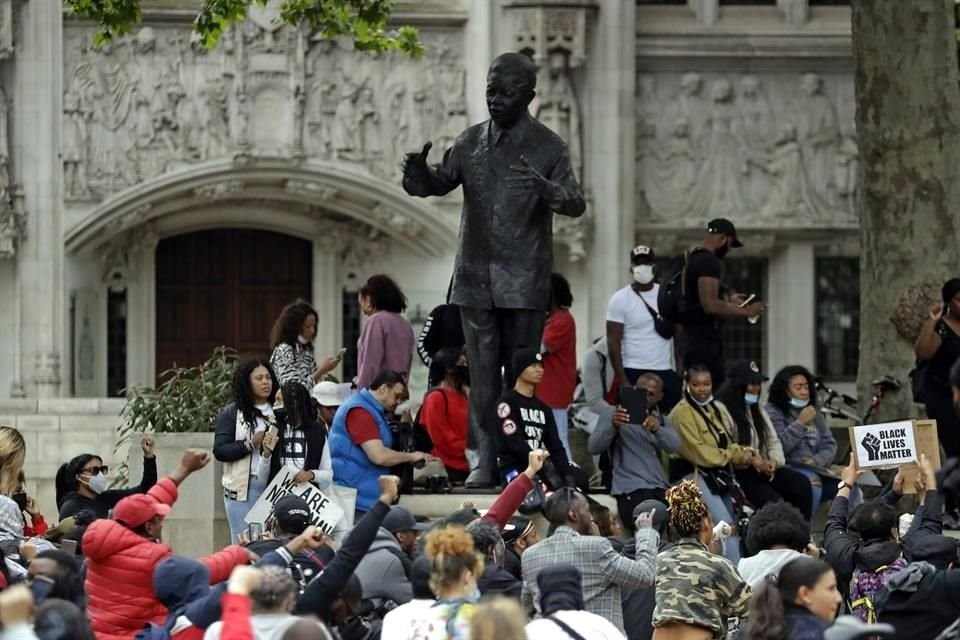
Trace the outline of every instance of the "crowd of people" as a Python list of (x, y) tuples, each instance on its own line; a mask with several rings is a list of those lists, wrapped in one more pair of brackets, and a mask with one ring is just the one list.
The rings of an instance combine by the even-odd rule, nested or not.
[[(759, 317), (766, 307), (723, 286), (722, 257), (741, 245), (732, 222), (711, 221), (702, 244), (661, 270), (653, 247), (637, 245), (625, 265), (633, 281), (610, 297), (606, 331), (577, 362), (572, 287), (559, 273), (551, 278), (552, 300), (540, 344), (523, 346), (509, 355), (509, 379), (494, 407), (498, 495), (489, 511), (469, 505), (431, 522), (397, 503), (416, 483), (438, 492), (469, 482), (479, 457), (470, 434), (471, 371), (455, 306), (435, 308), (418, 339), (403, 314), (407, 298), (389, 275), (373, 275), (358, 292), (366, 319), (357, 348), (357, 376), (350, 382), (331, 378), (343, 355), (314, 356), (319, 314), (304, 300), (287, 305), (274, 325), (271, 355), (237, 363), (230, 402), (215, 419), (212, 451), (187, 450), (173, 473), (159, 478), (153, 438), (142, 437), (143, 473), (140, 484), (126, 489), (110, 489), (109, 469), (95, 452), (63, 463), (56, 476), (57, 524), (51, 527), (26, 491), (26, 443), (16, 428), (0, 427), (0, 617), (4, 638), (32, 640), (226, 639), (287, 640), (314, 638), (421, 640), (554, 638), (656, 640), (738, 638), (771, 640), (822, 638), (844, 612), (868, 626), (847, 625), (856, 633), (934, 639), (960, 617), (960, 546), (942, 530), (956, 525), (957, 478), (938, 475), (924, 456), (915, 486), (920, 505), (911, 519), (896, 510), (908, 479), (900, 471), (879, 496), (867, 500), (857, 486), (861, 473), (853, 457), (836, 466), (837, 444), (817, 400), (812, 372), (789, 364), (770, 379), (754, 361), (724, 359), (721, 322)], [(947, 456), (954, 459), (960, 379), (960, 280), (950, 280), (917, 341), (918, 396), (936, 420)], [(232, 544), (199, 561), (180, 556), (163, 541), (163, 526), (185, 481), (216, 458)], [(296, 486), (311, 486), (336, 500), (348, 489), (350, 514), (330, 533), (316, 527), (312, 504), (292, 493), (274, 502), (261, 527), (249, 526), (250, 513), (272, 481), (285, 469)], [(415, 351), (429, 368), (429, 388), (411, 403), (410, 376)], [(810, 528), (821, 503), (830, 503), (824, 532)], [(684, 322), (671, 321), (670, 305), (682, 307)], [(613, 510), (596, 499), (596, 492), (613, 496)]]

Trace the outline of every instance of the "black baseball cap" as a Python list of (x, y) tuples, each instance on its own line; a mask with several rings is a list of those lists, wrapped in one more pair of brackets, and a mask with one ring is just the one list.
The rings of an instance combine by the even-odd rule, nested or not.
[(759, 366), (755, 361), (745, 360), (739, 360), (730, 364), (727, 370), (727, 378), (750, 384), (760, 384), (769, 380), (767, 376), (763, 375)]
[(429, 525), (417, 522), (416, 519), (410, 511), (401, 506), (393, 506), (383, 520), (381, 526), (392, 534), (394, 534), (404, 531), (426, 531), (430, 529)]
[(273, 510), (273, 515), (276, 519), (278, 524), (285, 532), (298, 534), (303, 532), (311, 522), (311, 511), (309, 506), (306, 501), (299, 497), (294, 495), (288, 495), (279, 499), (275, 504)]
[[(642, 502), (635, 507), (632, 515), (635, 522), (638, 517), (642, 514), (650, 512), (655, 510), (652, 524), (654, 529), (661, 530), (665, 523), (669, 520), (670, 514), (668, 506), (662, 502), (654, 499), (649, 499)], [(630, 523), (631, 528), (634, 523)]]
[(738, 238), (735, 226), (730, 220), (723, 218), (713, 219), (708, 225), (707, 229), (708, 232), (714, 234), (722, 234), (731, 237), (733, 241), (731, 245), (734, 248), (741, 248), (743, 245)]
[(630, 259), (632, 264), (650, 264), (654, 263), (656, 258), (655, 253), (652, 247), (645, 245), (637, 245), (630, 251)]

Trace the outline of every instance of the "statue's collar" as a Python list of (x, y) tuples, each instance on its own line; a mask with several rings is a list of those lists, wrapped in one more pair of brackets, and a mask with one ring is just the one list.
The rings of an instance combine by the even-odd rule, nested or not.
[(523, 148), (528, 133), (531, 125), (531, 116), (527, 113), (512, 127), (508, 129), (502, 128), (492, 118), (489, 122), (490, 130), (490, 137), (494, 144), (499, 144), (504, 136), (508, 137), (517, 147)]

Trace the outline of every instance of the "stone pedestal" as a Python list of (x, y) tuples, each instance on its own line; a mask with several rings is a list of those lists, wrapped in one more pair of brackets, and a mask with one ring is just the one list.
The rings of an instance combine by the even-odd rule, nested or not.
[[(221, 489), (222, 464), (214, 460), (203, 469), (191, 475), (180, 487), (179, 498), (171, 513), (164, 521), (163, 542), (171, 546), (176, 554), (194, 558), (202, 557), (228, 545), (230, 538)], [(164, 433), (154, 435), (157, 445), (158, 475), (163, 478), (179, 465), (184, 450), (190, 448), (212, 450), (213, 433)], [(139, 436), (131, 444), (128, 456), (131, 482), (137, 482), (142, 475), (143, 460), (139, 446)]]

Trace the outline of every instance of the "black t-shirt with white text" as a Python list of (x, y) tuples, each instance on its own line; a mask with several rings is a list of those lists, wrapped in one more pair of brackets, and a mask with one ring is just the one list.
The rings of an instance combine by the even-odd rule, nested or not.
[(502, 478), (514, 471), (521, 473), (528, 466), (528, 453), (535, 449), (547, 449), (554, 466), (563, 475), (568, 467), (568, 459), (559, 437), (557, 426), (551, 409), (545, 404), (534, 396), (529, 398), (511, 389), (502, 395), (496, 405), (498, 430), (497, 435), (497, 445), (498, 467)]
[(708, 250), (699, 250), (692, 252), (688, 259), (686, 277), (686, 295), (687, 309), (683, 322), (686, 331), (694, 333), (705, 333), (720, 329), (720, 320), (714, 316), (710, 316), (704, 312), (699, 295), (698, 282), (701, 277), (714, 278), (722, 282), (723, 272), (723, 262)]

